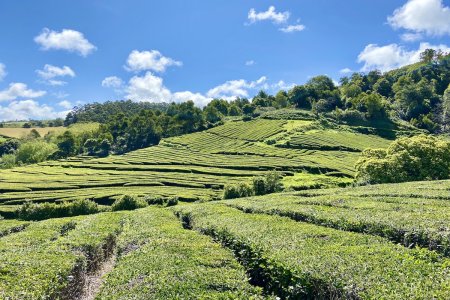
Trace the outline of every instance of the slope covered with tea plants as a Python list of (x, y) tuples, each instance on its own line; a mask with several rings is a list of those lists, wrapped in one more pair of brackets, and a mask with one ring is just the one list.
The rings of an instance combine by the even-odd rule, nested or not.
[[(9, 217), (14, 207), (30, 200), (37, 202), (46, 202), (72, 200), (80, 198), (92, 199), (100, 204), (110, 204), (121, 195), (132, 194), (142, 197), (148, 196), (165, 198), (176, 197), (183, 201), (212, 200), (221, 198), (224, 186), (244, 181), (249, 182), (255, 177), (274, 170), (283, 175), (286, 186), (296, 190), (315, 187), (344, 185), (350, 183), (355, 173), (354, 166), (364, 146), (369, 147), (387, 147), (391, 141), (378, 135), (370, 135), (359, 133), (356, 127), (335, 124), (328, 121), (316, 121), (310, 118), (301, 116), (283, 119), (277, 111), (276, 118), (271, 118), (271, 114), (249, 121), (235, 120), (206, 131), (164, 139), (159, 145), (119, 155), (103, 158), (79, 157), (56, 161), (50, 161), (3, 171), (0, 180), (0, 212)], [(316, 146), (305, 143), (300, 146), (292, 142), (302, 135), (311, 137)], [(318, 139), (313, 137), (319, 133), (326, 133), (328, 138)], [(307, 176), (308, 182), (296, 182), (296, 178)], [(391, 130), (393, 134), (403, 134), (399, 131)]]

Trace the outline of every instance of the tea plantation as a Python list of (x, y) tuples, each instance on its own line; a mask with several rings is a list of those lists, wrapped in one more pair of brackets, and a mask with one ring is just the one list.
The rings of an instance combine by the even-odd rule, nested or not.
[[(0, 250), (0, 299), (450, 299), (450, 180), (352, 187), (356, 162), (365, 148), (387, 148), (394, 138), (407, 132), (400, 127), (374, 128), (333, 124), (325, 120), (316, 120), (309, 112), (279, 110), (249, 121), (229, 120), (225, 124), (205, 131), (164, 139), (156, 146), (105, 158), (77, 157), (0, 171)], [(18, 211), (31, 201), (38, 207), (47, 203), (73, 203), (80, 199), (89, 199), (98, 204), (98, 213), (25, 222)], [(224, 186), (248, 182), (275, 170), (280, 174), (285, 192), (222, 201)], [(112, 211), (111, 205), (126, 194), (155, 205), (131, 211)]]

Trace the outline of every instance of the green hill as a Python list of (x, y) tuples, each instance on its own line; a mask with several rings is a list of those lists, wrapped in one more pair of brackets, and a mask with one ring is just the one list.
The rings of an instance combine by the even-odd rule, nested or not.
[[(177, 197), (183, 201), (212, 200), (221, 198), (224, 185), (246, 181), (250, 182), (253, 178), (273, 169), (282, 173), (289, 187), (296, 189), (303, 189), (313, 187), (327, 186), (347, 184), (351, 182), (355, 172), (354, 165), (363, 149), (369, 147), (386, 147), (391, 141), (380, 136), (363, 134), (354, 131), (351, 126), (340, 126), (335, 124), (332, 128), (309, 119), (284, 120), (280, 119), (259, 118), (249, 121), (230, 121), (221, 126), (206, 131), (165, 139), (157, 146), (142, 149), (125, 154), (101, 158), (78, 157), (60, 161), (52, 161), (3, 171), (3, 177), (0, 183), (0, 211), (11, 210), (11, 205), (19, 205), (30, 199), (36, 202), (72, 200), (82, 197), (92, 199), (102, 204), (110, 204), (119, 196), (125, 194), (135, 194), (141, 196)], [(308, 177), (308, 183), (303, 182), (295, 183), (298, 177)]]
[[(0, 214), (7, 218), (0, 221), (0, 299), (81, 299), (88, 289), (100, 299), (288, 299), (319, 298), (328, 299), (446, 299), (450, 297), (450, 230), (449, 181), (439, 181), (338, 188), (353, 183), (354, 166), (365, 147), (385, 148), (392, 142), (390, 138), (413, 133), (406, 127), (393, 123), (376, 126), (341, 124), (323, 118), (317, 119), (307, 110), (277, 110), (248, 121), (233, 119), (209, 130), (163, 139), (159, 145), (105, 158), (77, 157), (3, 170), (0, 179)], [(69, 202), (81, 198), (96, 201), (103, 212), (86, 216), (66, 217), (32, 222), (17, 219), (16, 210), (29, 200), (39, 204)], [(249, 182), (274, 170), (280, 172), (286, 192), (231, 200), (221, 200), (226, 185)], [(179, 204), (173, 207), (158, 205), (132, 211), (109, 212), (109, 206), (123, 195), (133, 195), (156, 204), (158, 198), (178, 198)]]

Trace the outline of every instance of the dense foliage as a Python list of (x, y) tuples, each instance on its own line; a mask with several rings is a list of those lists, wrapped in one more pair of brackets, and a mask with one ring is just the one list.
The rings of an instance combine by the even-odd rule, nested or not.
[(98, 213), (100, 210), (97, 204), (93, 201), (84, 199), (80, 199), (72, 202), (65, 202), (61, 204), (53, 203), (46, 203), (38, 204), (30, 202), (27, 202), (18, 209), (16, 213), (18, 218), (24, 220), (31, 220), (35, 221), (48, 219), (53, 218), (57, 218), (68, 217)]
[(237, 198), (248, 197), (254, 195), (258, 196), (282, 191), (283, 188), (281, 182), (282, 176), (277, 172), (273, 171), (269, 172), (263, 176), (254, 177), (251, 184), (241, 182), (237, 184), (233, 184), (225, 186), (224, 190), (223, 199), (232, 199)]
[(444, 140), (433, 136), (420, 135), (409, 138), (401, 138), (392, 143), (387, 149), (367, 149), (363, 152), (362, 156), (356, 165), (357, 171), (357, 179), (362, 182), (377, 183), (403, 182), (408, 181), (427, 180), (448, 179), (450, 175), (450, 142)]
[(74, 107), (71, 112), (69, 112), (64, 121), (64, 125), (68, 126), (75, 123), (92, 122), (103, 123), (107, 122), (110, 117), (111, 116), (122, 113), (129, 117), (138, 114), (142, 110), (153, 110), (166, 111), (168, 105), (164, 103), (138, 102), (129, 101), (108, 101), (104, 103), (91, 103), (78, 107)]
[(148, 205), (147, 202), (135, 196), (128, 195), (124, 195), (115, 201), (111, 207), (112, 211), (127, 210), (133, 210), (145, 207)]

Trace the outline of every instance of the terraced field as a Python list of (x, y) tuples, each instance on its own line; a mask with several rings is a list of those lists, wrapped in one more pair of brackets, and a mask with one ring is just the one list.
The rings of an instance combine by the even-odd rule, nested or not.
[[(435, 299), (450, 299), (450, 181), (439, 181), (357, 187), (332, 188), (351, 184), (354, 164), (364, 146), (386, 147), (390, 141), (378, 136), (360, 134), (348, 127), (328, 129), (319, 126), (304, 113), (278, 113), (248, 122), (234, 121), (207, 131), (163, 140), (160, 145), (119, 156), (100, 158), (79, 157), (62, 161), (52, 161), (0, 172), (0, 214), (7, 219), (0, 219), (0, 299), (276, 299)], [(16, 209), (29, 199), (36, 203), (70, 201), (81, 198), (92, 199), (102, 205), (101, 213), (89, 215), (40, 221), (25, 221), (17, 219)], [(275, 169), (282, 173), (285, 188), (296, 191), (230, 200), (221, 200), (224, 185), (248, 181)], [(131, 195), (169, 198), (178, 196), (179, 204), (172, 207), (152, 206), (132, 211), (109, 212), (107, 207), (123, 195)]]
[[(281, 148), (269, 141), (275, 140), (281, 142), (299, 134), (315, 124), (312, 120), (296, 120), (266, 119), (262, 118), (247, 122), (239, 121), (228, 122), (224, 125), (206, 131), (163, 140), (160, 145), (132, 152), (125, 155), (100, 158), (79, 157), (62, 161), (54, 161), (2, 171), (0, 179), (0, 214), (9, 217), (16, 206), (22, 204), (27, 200), (38, 202), (65, 201), (80, 198), (90, 198), (101, 204), (110, 204), (118, 197), (125, 194), (135, 194), (139, 196), (159, 196), (167, 198), (177, 196), (180, 200), (189, 201), (221, 199), (224, 185), (250, 180), (255, 176), (261, 175), (268, 171), (278, 170), (285, 176), (286, 186), (295, 189), (303, 189), (326, 186), (336, 186), (350, 183), (354, 174), (354, 165), (360, 153), (346, 149), (310, 149), (298, 147), (294, 149)], [(391, 141), (378, 137), (359, 134), (360, 149), (364, 143), (368, 145), (386, 146)], [(341, 137), (341, 142), (351, 138), (346, 131), (336, 132), (332, 135)], [(298, 178), (299, 174), (309, 174), (308, 183), (288, 179)]]

